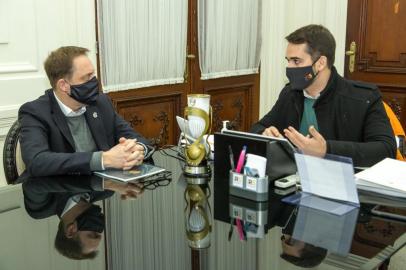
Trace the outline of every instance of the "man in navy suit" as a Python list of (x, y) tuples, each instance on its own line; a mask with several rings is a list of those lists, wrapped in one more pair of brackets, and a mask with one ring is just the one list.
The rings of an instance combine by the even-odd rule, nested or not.
[(132, 129), (130, 125), (116, 113), (108, 96), (99, 92), (99, 84), (95, 74), (95, 69), (87, 55), (88, 50), (80, 47), (69, 46), (57, 49), (49, 55), (44, 64), (52, 89), (46, 90), (44, 95), (33, 101), (24, 104), (19, 111), (19, 120), (21, 125), (20, 138), (22, 157), (27, 169), (22, 176), (22, 180), (26, 177), (31, 177), (61, 175), (90, 175), (92, 171), (114, 168), (127, 170), (135, 165), (139, 165), (153, 153), (148, 141)]
[[(142, 163), (144, 159), (149, 158), (153, 150), (148, 141), (132, 129), (130, 125), (116, 113), (108, 96), (99, 92), (99, 84), (95, 74), (95, 69), (87, 55), (88, 50), (80, 47), (69, 46), (60, 48), (50, 53), (44, 64), (44, 67), (52, 87), (36, 100), (24, 104), (19, 111), (21, 154), (27, 170), (20, 176), (19, 182), (45, 183), (47, 179), (63, 182), (64, 180), (84, 182), (94, 171), (112, 168), (127, 170)], [(54, 201), (50, 201), (48, 196), (44, 201), (40, 195), (40, 204), (26, 201), (26, 205), (44, 207), (37, 211), (30, 211), (41, 215), (53, 213), (52, 207), (58, 206), (57, 212), (61, 219), (55, 245), (62, 254), (70, 258), (81, 259), (94, 257), (100, 239), (102, 228), (99, 221), (104, 219), (99, 209), (90, 205), (93, 200), (104, 199), (112, 194), (108, 192), (102, 191), (98, 193), (93, 192), (89, 194), (101, 194), (101, 197), (91, 196), (87, 193), (79, 194), (58, 195)], [(142, 193), (142, 188), (134, 185), (131, 189), (131, 197), (135, 198)], [(102, 182), (100, 189), (108, 188), (106, 182)]]

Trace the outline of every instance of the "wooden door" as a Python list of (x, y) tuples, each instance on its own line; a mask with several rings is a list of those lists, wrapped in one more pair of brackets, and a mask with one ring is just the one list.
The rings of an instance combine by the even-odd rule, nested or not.
[(198, 55), (197, 10), (197, 0), (189, 0), (188, 17), (187, 59), (187, 66), (185, 72), (185, 82), (181, 84), (156, 86), (109, 93), (119, 114), (132, 125), (132, 127), (149, 139), (157, 146), (176, 144), (179, 136), (179, 129), (176, 120), (176, 115), (182, 116), (186, 101), (187, 94), (194, 93), (205, 93), (211, 95), (211, 103), (213, 110), (213, 124), (212, 132), (220, 130), (222, 120), (230, 120), (233, 128), (237, 130), (248, 130), (252, 124), (258, 120), (259, 110), (259, 74), (223, 78), (204, 81), (200, 80), (200, 72)]
[(345, 68), (345, 77), (353, 80), (357, 80), (374, 83), (378, 85), (383, 95), (383, 99), (390, 105), (401, 122), (405, 130), (406, 126), (406, 19), (406, 0), (348, 0), (346, 50), (349, 51), (351, 42), (355, 42), (356, 46), (354, 71), (350, 72), (349, 67), (350, 57), (346, 55)]
[[(378, 85), (383, 95), (383, 99), (390, 105), (400, 120), (404, 128), (406, 128), (406, 19), (406, 0), (348, 0), (347, 26), (346, 51), (349, 51), (352, 42), (356, 43), (354, 71), (350, 72), (349, 66), (350, 60), (349, 56), (346, 56), (345, 67), (345, 77), (353, 80), (357, 80), (374, 83)], [(358, 228), (355, 237), (357, 244), (353, 244), (352, 253), (372, 256), (376, 252), (378, 247), (364, 241), (358, 235)], [(372, 232), (385, 230), (380, 223), (372, 223), (367, 224), (368, 231)], [(386, 233), (374, 234), (375, 242), (384, 243), (388, 241)]]

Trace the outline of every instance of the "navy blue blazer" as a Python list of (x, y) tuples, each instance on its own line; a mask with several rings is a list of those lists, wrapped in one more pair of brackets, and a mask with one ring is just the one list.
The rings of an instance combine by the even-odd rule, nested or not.
[(55, 176), (51, 177), (41, 177), (37, 179), (35, 177), (31, 178), (23, 183), (22, 186), (24, 197), (24, 204), (27, 212), (33, 219), (41, 219), (56, 215), (60, 217), (64, 209), (69, 198), (77, 194), (85, 193), (89, 194), (90, 203), (92, 203), (106, 199), (112, 196), (114, 192), (110, 190), (104, 190), (102, 185), (103, 179), (96, 176), (82, 176), (78, 177), (74, 176)]
[[(29, 177), (60, 175), (91, 175), (90, 163), (92, 152), (75, 152), (75, 144), (65, 116), (61, 110), (56, 100), (52, 89), (45, 90), (45, 94), (36, 99), (21, 106), (18, 117), (21, 125), (20, 137), (21, 151), (23, 160), (26, 166), (26, 170), (22, 175), (19, 180)], [(106, 151), (118, 143), (119, 137), (134, 138), (146, 145), (150, 145), (150, 142), (132, 129), (130, 125), (116, 113), (110, 99), (107, 95), (101, 93), (98, 98), (95, 104), (87, 106), (85, 116), (88, 125), (98, 150), (101, 151)]]

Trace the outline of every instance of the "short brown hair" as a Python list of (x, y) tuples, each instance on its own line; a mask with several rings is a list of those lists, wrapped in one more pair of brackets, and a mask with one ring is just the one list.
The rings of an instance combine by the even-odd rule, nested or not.
[(86, 254), (82, 250), (83, 248), (78, 236), (71, 238), (67, 238), (65, 234), (65, 226), (63, 221), (61, 220), (58, 226), (58, 230), (55, 238), (54, 245), (57, 251), (62, 255), (68, 258), (76, 260), (93, 259), (97, 256), (98, 252), (96, 251)]
[(311, 24), (298, 29), (284, 38), (289, 42), (293, 44), (307, 44), (307, 52), (311, 57), (314, 62), (321, 56), (325, 56), (327, 59), (327, 64), (330, 69), (333, 65), (335, 60), (335, 55), (336, 43), (334, 37), (328, 29), (321, 25)]
[(73, 72), (73, 60), (77, 57), (82, 55), (86, 55), (90, 51), (85, 48), (73, 46), (64, 46), (66, 47), (61, 47), (54, 51), (50, 53), (44, 63), (44, 67), (49, 80), (52, 87), (55, 89), (56, 83), (59, 79), (63, 78), (66, 76), (70, 77)]

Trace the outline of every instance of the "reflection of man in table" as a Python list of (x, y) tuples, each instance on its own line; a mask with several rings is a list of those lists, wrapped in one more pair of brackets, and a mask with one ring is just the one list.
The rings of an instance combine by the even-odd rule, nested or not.
[(327, 254), (327, 250), (293, 238), (292, 236), (297, 216), (298, 207), (282, 202), (281, 200), (284, 196), (278, 195), (271, 191), (268, 198), (269, 206), (269, 213), (266, 228), (267, 230), (275, 226), (282, 227), (282, 233), (281, 241), (282, 249), (282, 254), (279, 256), (286, 261), (300, 267), (308, 268), (317, 266), (323, 261)]
[(72, 259), (85, 259), (94, 258), (97, 254), (97, 250), (100, 243), (105, 226), (105, 219), (100, 206), (93, 204), (114, 195), (114, 191), (119, 193), (122, 199), (135, 198), (141, 194), (142, 190), (140, 185), (115, 182), (108, 180), (103, 181), (100, 177), (78, 176), (57, 176), (55, 177), (49, 177), (31, 178), (23, 183), (24, 200), (26, 211), (32, 218), (41, 219), (57, 215), (60, 219), (57, 233), (55, 237), (55, 247), (62, 255)]
[(289, 234), (283, 234), (281, 238), (282, 250), (281, 258), (297, 266), (308, 268), (314, 267), (318, 265), (323, 261), (327, 254), (327, 250), (323, 248), (317, 247), (299, 240), (293, 239)]
[(24, 104), (19, 111), (19, 120), (21, 125), (20, 138), (22, 157), (27, 169), (23, 176), (79, 175), (89, 175), (93, 171), (114, 168), (127, 170), (142, 163), (144, 159), (152, 152), (148, 141), (132, 129), (130, 125), (116, 113), (108, 96), (99, 92), (98, 83), (93, 65), (87, 55), (88, 49), (70, 46), (60, 48), (52, 52), (45, 61), (44, 67), (52, 87), (36, 100)]

